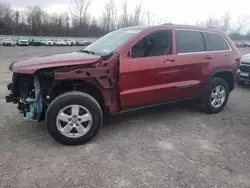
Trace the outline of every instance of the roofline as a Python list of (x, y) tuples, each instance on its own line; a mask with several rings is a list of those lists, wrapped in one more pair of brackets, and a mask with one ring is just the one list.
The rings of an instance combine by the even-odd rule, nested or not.
[(193, 25), (178, 24), (166, 23), (167, 24), (158, 25), (148, 26), (144, 25), (138, 26), (127, 27), (127, 28), (136, 29), (142, 29), (140, 30), (145, 31), (157, 29), (186, 29), (193, 30), (191, 29), (195, 30), (208, 31), (213, 32), (222, 33), (224, 32), (215, 28), (205, 27)]

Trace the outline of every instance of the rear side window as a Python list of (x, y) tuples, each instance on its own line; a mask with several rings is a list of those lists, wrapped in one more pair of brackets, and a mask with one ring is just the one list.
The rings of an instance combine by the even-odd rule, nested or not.
[(204, 40), (202, 36), (201, 32), (197, 31), (179, 30), (176, 30), (176, 47), (177, 53), (185, 53), (196, 52), (200, 52), (205, 51), (205, 47)]
[(215, 33), (211, 33), (203, 32), (202, 34), (205, 40), (205, 45), (206, 51), (215, 51), (228, 50), (230, 49), (228, 45), (224, 39), (221, 35)]

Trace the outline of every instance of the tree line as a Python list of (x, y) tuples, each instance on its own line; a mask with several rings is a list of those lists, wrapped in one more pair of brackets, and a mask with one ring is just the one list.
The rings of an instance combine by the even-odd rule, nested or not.
[[(71, 0), (68, 13), (67, 12), (59, 14), (55, 13), (51, 14), (42, 9), (39, 5), (28, 7), (23, 11), (14, 10), (9, 3), (3, 2), (0, 1), (0, 35), (13, 35), (36, 36), (50, 36), (73, 37), (99, 37), (113, 30), (129, 26), (162, 24), (168, 22), (170, 22), (167, 17), (159, 17), (148, 10), (143, 10), (142, 4), (135, 5), (133, 10), (129, 10), (127, 0), (123, 1), (119, 9), (115, 4), (114, 0), (106, 0), (103, 12), (101, 16), (97, 18), (91, 15), (89, 11), (92, 0)], [(215, 18), (210, 16), (205, 20), (197, 21), (196, 25), (216, 28), (225, 31), (230, 35), (232, 39), (239, 40), (250, 40), (250, 31), (243, 34), (243, 30), (249, 25), (247, 15), (245, 15), (239, 18), (236, 26), (232, 27), (230, 12), (226, 12), (221, 18)]]

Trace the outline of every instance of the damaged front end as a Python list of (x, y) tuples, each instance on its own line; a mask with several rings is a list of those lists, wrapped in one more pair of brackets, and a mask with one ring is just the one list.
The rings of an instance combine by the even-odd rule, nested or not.
[[(13, 73), (12, 83), (10, 83), (7, 87), (11, 92), (6, 98), (6, 102), (13, 102), (14, 104), (18, 104), (18, 109), (23, 113), (26, 120), (31, 120), (36, 121), (43, 120), (47, 109), (53, 100), (62, 93), (72, 91), (79, 91), (87, 93), (95, 97), (98, 102), (100, 102), (102, 108), (105, 112), (114, 114), (120, 111), (118, 91), (119, 69), (119, 54), (115, 53), (108, 58), (103, 57), (101, 58), (87, 54), (83, 54), (83, 56), (89, 57), (89, 59), (78, 60), (69, 64), (58, 62), (53, 66), (44, 61), (46, 65), (46, 68), (37, 69), (38, 65), (35, 66), (34, 63), (28, 66), (22, 62), (18, 64), (11, 64), (10, 69)], [(65, 56), (74, 56), (72, 58), (80, 56), (81, 57), (83, 53), (78, 53), (74, 54), (63, 55)], [(41, 62), (41, 59), (36, 60)]]
[(7, 96), (6, 97), (6, 102), (10, 102), (17, 103), (18, 105), (18, 109), (23, 113), (26, 120), (28, 120), (39, 121), (41, 117), (43, 110), (43, 101), (41, 91), (41, 86), (38, 78), (37, 75), (32, 75), (20, 74), (14, 73), (13, 75), (12, 82), (6, 88), (12, 92)]

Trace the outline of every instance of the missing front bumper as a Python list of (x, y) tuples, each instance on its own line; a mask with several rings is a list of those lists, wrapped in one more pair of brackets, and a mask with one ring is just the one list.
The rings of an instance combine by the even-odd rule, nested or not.
[(33, 120), (37, 121), (40, 119), (43, 109), (43, 102), (41, 93), (39, 80), (37, 76), (23, 75), (19, 75), (17, 80), (17, 75), (14, 74), (12, 79), (12, 83), (8, 84), (7, 88), (10, 92), (10, 94), (6, 96), (5, 97), (7, 103), (13, 102), (14, 104), (18, 103), (18, 109), (23, 113), (26, 120)]
[(18, 101), (18, 99), (14, 96), (12, 90), (13, 92), (13, 83), (9, 83), (7, 86), (7, 90), (11, 91), (11, 93), (9, 95), (5, 96), (5, 99), (7, 103), (13, 102), (14, 103)]

